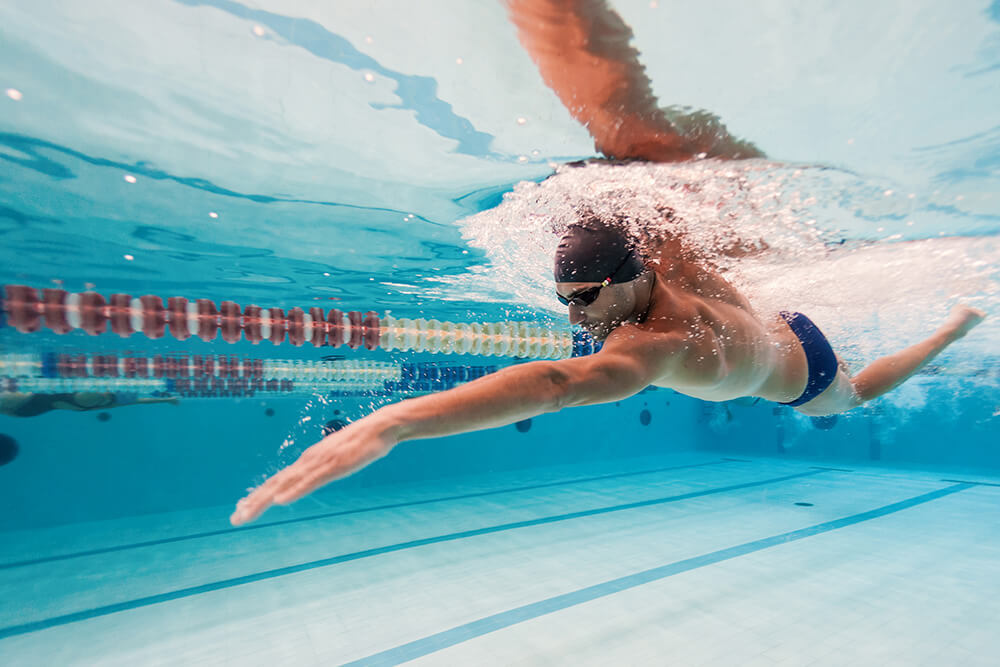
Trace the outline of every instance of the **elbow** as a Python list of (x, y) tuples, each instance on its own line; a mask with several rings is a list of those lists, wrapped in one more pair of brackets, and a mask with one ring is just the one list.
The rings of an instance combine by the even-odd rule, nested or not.
[(546, 412), (556, 412), (566, 408), (620, 400), (636, 393), (649, 383), (641, 381), (640, 375), (618, 366), (611, 367), (592, 359), (573, 365), (557, 362), (547, 365), (544, 371), (544, 403)]
[(573, 390), (574, 384), (569, 374), (556, 363), (550, 363), (544, 370), (544, 379), (540, 384), (544, 389), (543, 405), (546, 413), (557, 412), (573, 404)]

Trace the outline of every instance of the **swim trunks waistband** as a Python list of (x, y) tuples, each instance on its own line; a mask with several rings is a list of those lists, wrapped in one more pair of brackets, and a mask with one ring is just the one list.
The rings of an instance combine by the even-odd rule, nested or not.
[(834, 382), (838, 369), (838, 362), (835, 354), (826, 337), (812, 321), (802, 313), (779, 312), (799, 339), (807, 359), (808, 377), (806, 388), (796, 400), (780, 404), (796, 407), (811, 401), (824, 391)]

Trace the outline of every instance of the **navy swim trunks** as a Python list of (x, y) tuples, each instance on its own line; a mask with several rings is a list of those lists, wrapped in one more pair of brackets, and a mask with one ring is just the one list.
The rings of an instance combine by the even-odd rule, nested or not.
[(838, 363), (835, 353), (824, 335), (814, 323), (803, 313), (779, 312), (799, 339), (807, 359), (808, 367), (808, 378), (806, 388), (796, 400), (780, 404), (795, 407), (805, 404), (819, 395), (833, 383), (838, 370)]

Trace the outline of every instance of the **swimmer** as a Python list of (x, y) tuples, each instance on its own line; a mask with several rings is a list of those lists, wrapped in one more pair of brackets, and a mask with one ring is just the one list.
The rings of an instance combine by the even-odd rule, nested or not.
[[(622, 400), (653, 384), (710, 402), (753, 396), (789, 406), (808, 416), (831, 415), (850, 410), (895, 388), (984, 319), (983, 312), (961, 305), (928, 339), (876, 361), (852, 377), (820, 330), (802, 313), (783, 312), (767, 319), (756, 314), (746, 299), (709, 264), (686, 249), (682, 239), (635, 238), (620, 221), (603, 220), (584, 212), (561, 238), (554, 260), (555, 298), (568, 307), (568, 320), (604, 343), (597, 354), (558, 361), (536, 361), (514, 366), (449, 390), (388, 405), (324, 438), (238, 503), (230, 521), (237, 526), (254, 520), (273, 504), (286, 505), (385, 456), (400, 442), (452, 435), (503, 426), (567, 408)], [(629, 42), (632, 32), (602, 0), (510, 0), (508, 4), (521, 40), (538, 65), (543, 77), (577, 119), (589, 129), (598, 150), (613, 160), (676, 161), (706, 156), (734, 159), (762, 156), (753, 145), (732, 138), (719, 121), (702, 112), (670, 115), (657, 109), (649, 84)]]
[(568, 307), (569, 320), (604, 343), (597, 354), (558, 361), (537, 361), (513, 366), (450, 390), (388, 405), (330, 435), (305, 451), (295, 463), (272, 477), (239, 503), (230, 521), (236, 526), (253, 520), (272, 504), (290, 504), (328, 482), (348, 475), (388, 454), (401, 441), (438, 437), (503, 426), (566, 408), (619, 401), (654, 385), (708, 401), (726, 401), (750, 395), (793, 407), (808, 416), (831, 415), (853, 409), (895, 388), (981, 321), (983, 312), (960, 305), (932, 336), (898, 353), (879, 359), (852, 378), (821, 331), (804, 314), (784, 312), (769, 319), (758, 318), (745, 299), (720, 276), (695, 264), (677, 260), (665, 268), (647, 266), (636, 242), (615, 226), (591, 219), (573, 226), (561, 240), (555, 258), (555, 296)]
[(84, 411), (103, 410), (130, 405), (164, 403), (178, 404), (178, 398), (139, 398), (136, 394), (121, 392), (36, 393), (6, 392), (0, 394), (0, 414), (17, 417), (34, 417), (55, 410)]

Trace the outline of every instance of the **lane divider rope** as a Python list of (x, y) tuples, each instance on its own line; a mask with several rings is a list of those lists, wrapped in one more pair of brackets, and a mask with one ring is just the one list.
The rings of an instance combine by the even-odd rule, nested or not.
[(277, 346), (286, 341), (295, 346), (305, 345), (376, 349), (470, 355), (560, 359), (594, 353), (600, 346), (587, 333), (568, 329), (555, 331), (527, 322), (457, 323), (420, 318), (414, 319), (380, 316), (374, 312), (292, 308), (287, 311), (250, 305), (243, 307), (233, 301), (224, 301), (217, 305), (209, 299), (190, 300), (184, 297), (169, 297), (165, 305), (161, 297), (150, 295), (138, 297), (117, 293), (106, 298), (95, 292), (72, 293), (62, 289), (46, 288), (39, 290), (25, 285), (5, 285), (2, 311), (7, 324), (22, 333), (34, 333), (46, 329), (56, 334), (66, 334), (80, 329), (95, 337), (110, 332), (124, 338), (139, 334), (151, 339), (159, 339), (169, 335), (180, 342), (195, 337), (211, 342), (220, 337), (229, 344), (245, 339), (255, 345), (265, 340)]
[(0, 392), (45, 393), (102, 392), (128, 392), (137, 396), (209, 398), (249, 397), (259, 394), (309, 394), (382, 396), (440, 391), (497, 371), (499, 365), (470, 365), (429, 362), (396, 363), (365, 360), (313, 360), (257, 359), (227, 355), (183, 355), (101, 354), (50, 352), (0, 354)]

